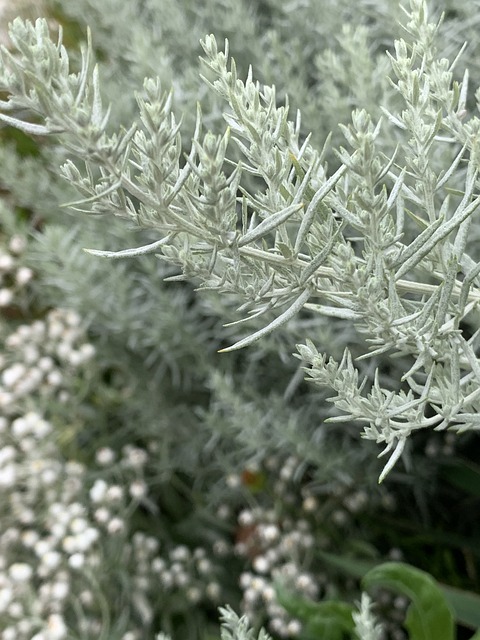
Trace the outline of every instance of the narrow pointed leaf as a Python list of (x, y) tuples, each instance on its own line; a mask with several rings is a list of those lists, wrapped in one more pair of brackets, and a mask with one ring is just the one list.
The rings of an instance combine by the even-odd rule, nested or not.
[(251, 344), (264, 336), (268, 335), (288, 321), (302, 309), (310, 296), (310, 291), (306, 288), (288, 309), (269, 324), (258, 331), (229, 347), (219, 350), (219, 353), (224, 353), (240, 349)]
[(166, 244), (172, 240), (171, 236), (169, 236), (160, 240), (145, 246), (117, 251), (108, 251), (84, 248), (85, 252), (95, 256), (113, 259), (118, 259), (138, 256), (153, 253), (161, 246)]
[(12, 126), (29, 135), (39, 135), (43, 136), (48, 135), (55, 132), (57, 133), (61, 131), (59, 128), (51, 129), (45, 126), (22, 121), (16, 118), (0, 113), (0, 120), (4, 122), (8, 125)]
[(287, 207), (284, 209), (269, 216), (265, 219), (262, 222), (239, 239), (238, 246), (241, 247), (252, 242), (256, 241), (275, 229), (282, 224), (295, 213), (303, 208), (303, 203), (297, 203)]
[(317, 191), (313, 196), (304, 216), (298, 232), (295, 244), (295, 252), (298, 253), (307, 235), (316, 213), (318, 204), (320, 203), (331, 190), (345, 172), (347, 168), (344, 164), (317, 190)]
[(118, 181), (108, 187), (105, 191), (92, 195), (91, 197), (72, 202), (64, 203), (61, 206), (65, 208), (68, 207), (74, 207), (97, 201), (115, 191), (121, 187), (121, 181)]

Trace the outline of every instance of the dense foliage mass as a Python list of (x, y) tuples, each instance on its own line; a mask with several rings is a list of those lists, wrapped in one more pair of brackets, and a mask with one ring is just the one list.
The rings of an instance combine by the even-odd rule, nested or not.
[(391, 640), (469, 637), (480, 624), (479, 524), (480, 468), (477, 463), (480, 393), (479, 323), (480, 267), (478, 248), (480, 95), (474, 0), (430, 16), (423, 0), (413, 0), (403, 10), (394, 2), (287, 2), (131, 0), (49, 2), (37, 22), (15, 19), (0, 62), (0, 293), (2, 354), (0, 358), (0, 639), (5, 640), (186, 640), (275, 638)]

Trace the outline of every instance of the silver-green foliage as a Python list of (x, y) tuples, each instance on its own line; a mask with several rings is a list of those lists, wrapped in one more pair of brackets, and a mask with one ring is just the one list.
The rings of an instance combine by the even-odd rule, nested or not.
[[(334, 389), (333, 403), (341, 415), (332, 420), (364, 422), (363, 437), (385, 445), (384, 454), (391, 454), (381, 478), (394, 466), (412, 432), (426, 428), (463, 430), (479, 428), (480, 364), (476, 354), (480, 267), (470, 240), (475, 234), (475, 214), (478, 208), (479, 119), (467, 112), (467, 71), (460, 84), (453, 77), (454, 64), (436, 54), (438, 25), (428, 21), (426, 2), (411, 0), (405, 27), (408, 36), (395, 42), (395, 52), (390, 55), (392, 90), (385, 101), (384, 118), (377, 122), (364, 110), (353, 111), (351, 125), (342, 127), (347, 146), (338, 150), (339, 168), (329, 175), (322, 153), (301, 135), (300, 117), (290, 121), (288, 103), (278, 107), (275, 87), (260, 87), (250, 70), (244, 82), (238, 76), (234, 60), (208, 35), (202, 43), (206, 83), (227, 105), (225, 133), (202, 132), (202, 115), (199, 108), (191, 148), (183, 150), (180, 125), (172, 111), (172, 94), (163, 90), (158, 80), (148, 78), (137, 98), (139, 120), (113, 132), (109, 126), (109, 110), (103, 107), (98, 69), (93, 62), (90, 42), (83, 52), (80, 72), (71, 73), (66, 48), (50, 39), (46, 22), (14, 22), (10, 31), (16, 54), (3, 49), (0, 84), (10, 97), (1, 103), (1, 120), (31, 135), (56, 135), (77, 161), (66, 161), (61, 171), (83, 196), (71, 207), (92, 213), (117, 215), (156, 232), (159, 240), (135, 249), (90, 252), (112, 259), (154, 253), (181, 268), (181, 278), (194, 279), (202, 288), (229, 295), (243, 314), (239, 322), (254, 320), (255, 330), (224, 351), (245, 347), (275, 331), (301, 312), (350, 323), (365, 343), (361, 359), (379, 357), (373, 381), (362, 380), (347, 342), (341, 361), (328, 356), (328, 345), (314, 346), (315, 334), (297, 349), (314, 383)], [(393, 386), (383, 373), (387, 357), (397, 359)], [(382, 138), (397, 139), (397, 149), (388, 157), (382, 151)], [(241, 162), (230, 152), (231, 140), (241, 152)], [(466, 322), (473, 325), (472, 337), (462, 331)]]
[(246, 616), (239, 617), (229, 606), (220, 609), (222, 625), (221, 632), (221, 640), (255, 640), (256, 637), (259, 640), (270, 640), (270, 636), (262, 628), (258, 634), (256, 634), (254, 629), (249, 624)]
[(355, 625), (355, 630), (357, 635), (360, 640), (381, 640), (383, 630), (380, 624), (378, 623), (372, 610), (372, 602), (368, 594), (362, 593), (361, 601), (358, 606), (358, 612), (354, 612), (352, 615)]

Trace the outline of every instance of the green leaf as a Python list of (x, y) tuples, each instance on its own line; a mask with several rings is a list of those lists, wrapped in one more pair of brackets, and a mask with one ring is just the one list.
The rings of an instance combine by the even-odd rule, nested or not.
[(353, 605), (346, 603), (332, 600), (319, 602), (315, 602), (293, 595), (283, 587), (277, 585), (276, 589), (279, 603), (284, 607), (291, 616), (301, 621), (303, 628), (300, 637), (304, 640), (319, 640), (324, 638), (330, 640), (342, 640), (346, 634), (351, 634), (354, 630), (354, 624), (352, 613), (355, 609)]
[[(438, 584), (441, 590), (450, 607), (454, 610), (456, 620), (463, 625), (475, 629), (480, 626), (480, 595), (446, 585)], [(329, 565), (338, 569), (346, 574), (360, 579), (377, 566), (383, 566), (372, 560), (360, 560), (353, 558), (337, 556), (326, 552), (318, 552), (318, 554), (323, 561)]]
[(480, 466), (472, 462), (457, 458), (441, 463), (441, 475), (452, 485), (462, 490), (471, 495), (478, 497), (480, 496)]
[(480, 627), (480, 596), (475, 593), (466, 591), (452, 587), (442, 585), (441, 588), (448, 603), (454, 611), (457, 621), (463, 625), (475, 630)]
[(451, 610), (438, 584), (429, 574), (403, 563), (390, 562), (380, 565), (367, 573), (363, 580), (364, 587), (383, 586), (406, 595), (412, 601), (407, 613), (405, 625), (410, 635), (410, 640), (454, 640), (454, 618)]
[(350, 576), (361, 578), (368, 572), (378, 566), (378, 562), (373, 560), (360, 560), (355, 558), (338, 556), (334, 554), (323, 552), (318, 552), (319, 557), (325, 562)]

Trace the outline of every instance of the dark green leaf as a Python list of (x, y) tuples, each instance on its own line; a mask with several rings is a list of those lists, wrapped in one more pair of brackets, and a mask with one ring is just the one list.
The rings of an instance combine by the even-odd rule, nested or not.
[(454, 618), (451, 610), (438, 584), (429, 574), (403, 563), (390, 562), (380, 565), (366, 574), (363, 580), (364, 587), (383, 586), (406, 595), (412, 601), (407, 613), (405, 625), (410, 634), (410, 640), (454, 640)]
[(480, 466), (472, 462), (463, 460), (457, 458), (445, 462), (441, 464), (441, 474), (449, 483), (471, 495), (480, 496)]
[(354, 627), (352, 613), (355, 609), (353, 605), (343, 602), (333, 600), (320, 602), (315, 602), (293, 595), (281, 586), (277, 586), (277, 595), (279, 602), (288, 612), (292, 616), (301, 621), (303, 627), (301, 635), (302, 640), (316, 640), (324, 638), (331, 640), (342, 640), (343, 636), (353, 633)]
[(448, 586), (440, 585), (447, 601), (454, 611), (456, 620), (462, 624), (473, 629), (480, 628), (480, 595), (470, 592)]

